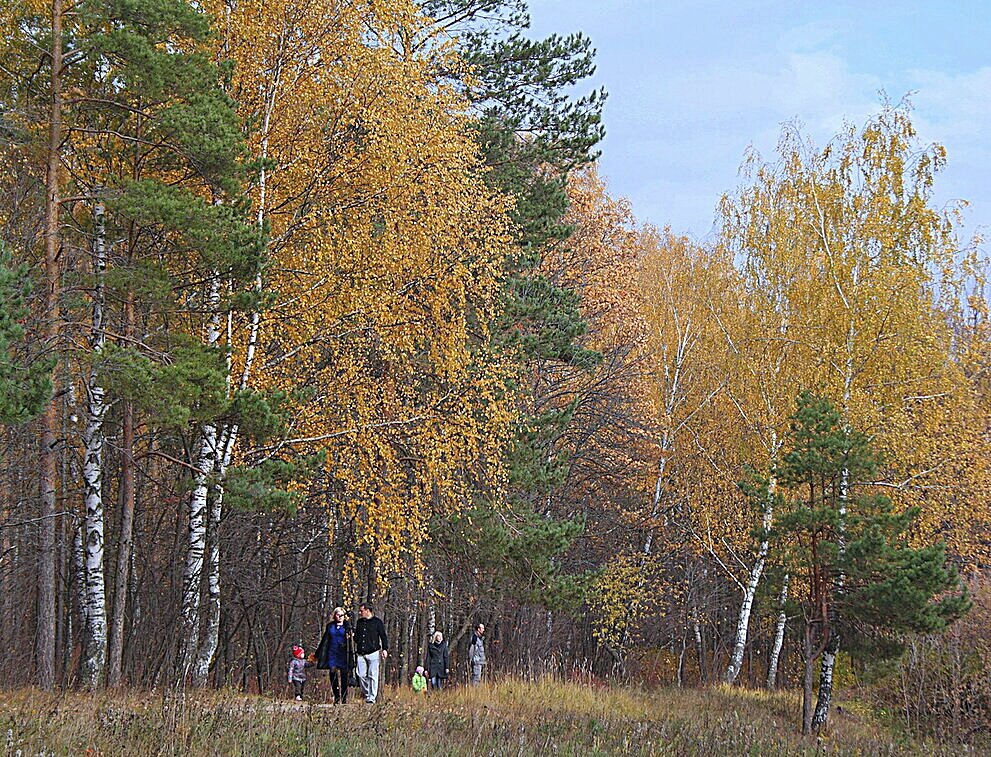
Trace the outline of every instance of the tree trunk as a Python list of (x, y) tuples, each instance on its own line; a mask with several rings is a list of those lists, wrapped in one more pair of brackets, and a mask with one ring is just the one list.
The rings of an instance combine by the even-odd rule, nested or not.
[[(86, 587), (87, 587), (85, 551), (84, 540), (85, 520), (81, 519), (78, 523), (73, 525), (73, 537), (71, 553), (71, 562), (73, 577), (74, 598), (78, 611), (78, 628), (85, 629), (88, 623), (87, 616)], [(76, 671), (71, 667), (78, 664), (74, 646), (67, 650), (66, 675), (66, 681), (71, 681), (74, 677)], [(75, 644), (74, 640), (70, 643)]]
[(779, 446), (776, 435), (772, 431), (771, 438), (771, 474), (768, 479), (767, 494), (762, 513), (762, 533), (758, 553), (750, 572), (741, 604), (735, 634), (735, 640), (730, 662), (724, 679), (727, 684), (734, 683), (742, 667), (749, 631), (749, 623), (754, 600), (765, 565), (769, 547), (769, 535), (773, 520), (773, 513), (777, 487), (777, 483), (773, 468)]
[[(181, 646), (179, 678), (182, 683), (194, 664), (198, 651), (202, 574), (207, 540), (207, 515), (210, 480), (216, 469), (218, 458), (218, 432), (216, 423), (210, 422), (204, 424), (195, 463), (194, 486), (190, 499), (189, 518), (189, 532), (183, 589)], [(206, 305), (209, 316), (207, 331), (207, 347), (218, 344), (220, 336), (220, 277), (215, 273), (212, 279)]]
[[(40, 493), (38, 553), (38, 577), (35, 658), (36, 680), (39, 687), (51, 690), (55, 682), (55, 564), (57, 444), (58, 425), (57, 398), (52, 398), (41, 418), (39, 474)], [(45, 349), (57, 351), (60, 328), (60, 302), (61, 280), (59, 216), (60, 206), (59, 166), (62, 138), (62, 101), (61, 82), (63, 61), (62, 50), (63, 0), (52, 0), (51, 78), (51, 95), (47, 156), (44, 231), (45, 246), (44, 261), (45, 290), (43, 308)]]
[[(821, 665), (819, 689), (813, 723), (813, 729), (818, 730), (827, 722), (833, 691), (834, 673), (836, 658), (840, 648), (841, 636), (839, 630), (839, 614), (837, 609), (837, 601), (830, 602), (828, 624), (829, 636)], [(845, 553), (845, 522), (849, 497), (849, 471), (845, 466), (841, 474), (838, 508), (838, 526), (837, 543), (838, 555), (841, 561)], [(844, 592), (845, 576), (841, 569), (837, 577), (836, 594)], [(844, 396), (845, 402), (849, 403), (849, 381)], [(844, 428), (849, 433), (849, 424)]]
[(204, 426), (195, 465), (194, 486), (190, 499), (189, 518), (189, 533), (184, 578), (182, 616), (182, 646), (180, 679), (184, 679), (193, 662), (193, 657), (197, 652), (199, 633), (202, 573), (206, 549), (209, 478), (213, 473), (216, 459), (217, 431), (215, 424), (208, 423)]
[(811, 626), (807, 624), (805, 631), (803, 645), (804, 670), (803, 683), (803, 725), (802, 730), (804, 736), (810, 734), (812, 729), (813, 707), (814, 664), (815, 660)]
[(704, 660), (704, 651), (700, 620), (697, 606), (694, 602), (692, 608), (691, 622), (698, 662), (698, 669), (699, 683), (706, 683), (706, 674)]
[[(221, 608), (220, 555), (220, 527), (224, 490), (222, 485), (218, 485), (213, 488), (213, 496), (210, 504), (208, 524), (209, 548), (207, 579), (207, 614), (203, 638), (199, 647), (192, 677), (192, 683), (196, 686), (204, 686), (207, 681), (209, 670), (218, 646)], [(218, 474), (222, 476), (222, 469)]]
[(812, 730), (818, 730), (824, 726), (827, 721), (833, 692), (833, 675), (835, 667), (835, 660), (839, 645), (839, 637), (834, 628), (828, 646), (824, 652), (822, 659), (818, 692), (815, 709), (812, 720)]
[[(197, 658), (193, 673), (193, 685), (205, 686), (212, 661), (218, 649), (221, 612), (221, 563), (222, 559), (220, 527), (222, 519), (226, 472), (231, 462), (239, 433), (239, 426), (234, 422), (219, 436), (214, 464), (216, 476), (212, 486), (213, 496), (209, 511), (208, 531), (210, 540), (207, 581), (207, 617), (203, 637), (197, 652)], [(259, 333), (260, 314), (257, 309), (252, 312), (251, 323), (244, 364), (237, 388), (242, 391), (247, 388), (256, 352)], [(228, 399), (231, 393), (231, 357), (228, 352), (227, 369)], [(233, 342), (232, 319), (228, 316), (228, 346)], [(256, 279), (257, 290), (261, 292), (262, 282), (260, 274)], [(262, 198), (264, 198), (264, 170), (262, 176)], [(259, 225), (264, 220), (260, 210)]]
[[(224, 479), (231, 460), (239, 429), (237, 424), (233, 424), (221, 438), (215, 467), (216, 471), (216, 480), (212, 488), (213, 495), (209, 511), (208, 533), (210, 546), (208, 564), (207, 587), (207, 616), (204, 634), (197, 653), (197, 659), (193, 674), (193, 685), (202, 686), (206, 684), (210, 667), (219, 644), (219, 635), (221, 612), (221, 542), (220, 527), (223, 513)], [(250, 361), (243, 376), (242, 389), (247, 382), (247, 372), (250, 368)], [(228, 363), (228, 378), (230, 374), (230, 367)]]
[(754, 600), (765, 565), (769, 547), (768, 533), (770, 528), (773, 512), (773, 497), (769, 495), (765, 505), (762, 520), (762, 526), (764, 532), (755, 561), (751, 569), (742, 600), (735, 632), (735, 640), (730, 662), (724, 679), (727, 684), (731, 684), (735, 682), (741, 670), (747, 642), (749, 629), (749, 623)]
[[(114, 582), (114, 600), (110, 630), (108, 682), (110, 686), (120, 685), (122, 677), (122, 658), (125, 628), (130, 566), (132, 554), (133, 527), (135, 500), (135, 480), (134, 451), (135, 423), (133, 403), (125, 399), (122, 404), (122, 454), (120, 491), (121, 507), (117, 561)], [(124, 331), (127, 338), (133, 336), (133, 303), (129, 295), (124, 308), (125, 317)]]
[(643, 554), (647, 556), (651, 555), (654, 533), (654, 522), (659, 514), (664, 492), (664, 483), (667, 458), (671, 451), (671, 442), (669, 433), (666, 428), (662, 434), (661, 445), (661, 457), (659, 461), (651, 514), (651, 519), (643, 550)]
[(783, 579), (781, 592), (779, 598), (779, 612), (776, 625), (775, 637), (770, 656), (766, 685), (768, 689), (776, 689), (778, 666), (786, 629), (787, 617), (785, 606), (787, 601), (790, 577), (787, 573)]
[(87, 688), (98, 688), (103, 685), (107, 656), (107, 622), (104, 559), (105, 526), (102, 475), (104, 444), (103, 428), (106, 414), (105, 391), (102, 385), (98, 364), (105, 342), (103, 289), (103, 280), (106, 263), (104, 206), (98, 201), (94, 209), (95, 230), (93, 267), (95, 284), (93, 298), (90, 349), (94, 363), (90, 368), (87, 390), (87, 417), (83, 435), (84, 457), (82, 474), (85, 490), (86, 608), (86, 619), (82, 681)]

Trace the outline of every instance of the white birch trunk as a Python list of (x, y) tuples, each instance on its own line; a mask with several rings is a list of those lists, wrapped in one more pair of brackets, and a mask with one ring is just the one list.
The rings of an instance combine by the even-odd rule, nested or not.
[(785, 606), (787, 601), (790, 579), (789, 575), (785, 574), (782, 584), (782, 588), (779, 598), (779, 613), (777, 619), (775, 637), (770, 656), (766, 685), (768, 689), (776, 688), (778, 666), (786, 629), (787, 617)]
[[(666, 363), (667, 349), (663, 348), (664, 363), (663, 372), (667, 387), (664, 401), (665, 423), (670, 424), (681, 399), (680, 394), (683, 369), (690, 347), (694, 342), (693, 331), (690, 321), (681, 326), (676, 318), (678, 340), (672, 363)], [(651, 525), (645, 541), (643, 553), (646, 557), (651, 554), (654, 535), (653, 522), (659, 514), (664, 493), (664, 484), (667, 460), (672, 451), (675, 441), (676, 427), (666, 426), (663, 430), (661, 440), (661, 458), (659, 462), (651, 515)]]
[[(192, 685), (201, 686), (206, 684), (210, 667), (219, 644), (219, 633), (221, 604), (220, 559), (220, 528), (224, 489), (219, 485), (213, 488), (213, 497), (209, 507), (209, 549), (207, 585), (206, 620), (203, 638), (199, 646), (192, 676)], [(218, 476), (222, 475), (223, 464), (218, 469)]]
[(651, 554), (654, 534), (653, 527), (653, 523), (656, 519), (660, 509), (660, 505), (663, 491), (663, 482), (666, 463), (666, 457), (662, 457), (658, 466), (659, 469), (655, 485), (655, 489), (651, 514), (651, 524), (644, 544), (643, 553), (646, 557)]
[(84, 543), (85, 519), (75, 527), (73, 537), (73, 569), (75, 582), (76, 598), (79, 608), (81, 625), (84, 629), (87, 623), (86, 580), (86, 568)]
[[(193, 663), (193, 657), (196, 653), (199, 633), (202, 574), (207, 540), (206, 523), (210, 480), (216, 469), (218, 454), (218, 433), (216, 424), (211, 422), (204, 425), (195, 463), (194, 486), (190, 499), (189, 518), (189, 534), (184, 579), (181, 616), (182, 624), (182, 635), (179, 641), (182, 645), (180, 679), (184, 679)], [(216, 346), (220, 341), (220, 319), (219, 310), (221, 282), (216, 272), (212, 279), (207, 300), (207, 309), (210, 314), (207, 329), (207, 346)]]
[[(841, 640), (838, 628), (838, 615), (835, 606), (845, 586), (845, 576), (841, 570), (837, 578), (836, 593), (829, 607), (829, 637), (821, 660), (820, 680), (815, 709), (812, 720), (812, 729), (817, 730), (827, 722), (831, 702), (836, 658), (839, 651)], [(837, 541), (838, 555), (842, 560), (845, 553), (845, 524), (849, 497), (850, 473), (848, 468), (844, 467), (841, 474), (838, 509)], [(843, 417), (848, 419), (853, 377), (853, 345), (855, 333), (852, 315), (847, 336), (847, 357), (845, 367), (843, 399)], [(848, 434), (851, 430), (849, 423), (845, 423), (844, 430)]]
[(95, 279), (90, 340), (91, 353), (94, 364), (90, 370), (87, 387), (87, 416), (83, 435), (84, 457), (82, 475), (85, 488), (85, 559), (86, 571), (84, 655), (82, 667), (83, 684), (89, 688), (102, 687), (107, 657), (107, 621), (104, 564), (104, 509), (102, 483), (102, 466), (104, 443), (103, 427), (106, 413), (105, 391), (101, 383), (96, 363), (105, 344), (103, 289), (103, 279), (106, 263), (104, 206), (98, 202), (94, 209), (95, 231), (93, 268)]
[(698, 666), (699, 682), (704, 683), (706, 678), (704, 665), (703, 652), (703, 641), (701, 631), (701, 626), (697, 604), (693, 600), (690, 620), (698, 661)]
[[(209, 549), (207, 568), (207, 614), (203, 637), (197, 649), (192, 678), (193, 685), (204, 686), (218, 645), (221, 609), (221, 570), (220, 527), (223, 512), (224, 478), (231, 461), (239, 430), (234, 423), (217, 440), (217, 431), (213, 429), (215, 444), (214, 454), (215, 480), (212, 485), (213, 496), (208, 515)], [(281, 77), (281, 66), (277, 66), (275, 81), (272, 88), (266, 94), (262, 130), (261, 156), (262, 162), (259, 178), (259, 197), (257, 215), (258, 229), (264, 228), (267, 190), (267, 172), (263, 164), (267, 158), (272, 114)], [(258, 341), (260, 326), (260, 311), (256, 308), (251, 312), (249, 336), (246, 347), (245, 360), (238, 386), (241, 391), (247, 388)], [(228, 353), (227, 369), (228, 397), (230, 397), (232, 362)], [(227, 325), (229, 346), (233, 344), (232, 320), (229, 315)], [(259, 295), (264, 285), (260, 272), (254, 281)]]
[(767, 494), (762, 513), (762, 535), (757, 554), (746, 583), (736, 626), (734, 647), (724, 680), (728, 684), (734, 683), (741, 671), (749, 632), (749, 623), (755, 597), (766, 562), (769, 546), (769, 534), (773, 521), (773, 513), (777, 484), (773, 469), (773, 461), (777, 458), (778, 444), (776, 436), (772, 431), (771, 457), (772, 463), (772, 472), (768, 481)]
[(192, 662), (191, 657), (196, 652), (199, 635), (202, 575), (207, 541), (206, 524), (209, 484), (209, 477), (213, 475), (216, 460), (217, 430), (215, 424), (205, 424), (195, 464), (194, 487), (190, 500), (189, 517), (189, 535), (184, 580), (182, 613), (183, 633), (182, 677), (184, 678)]

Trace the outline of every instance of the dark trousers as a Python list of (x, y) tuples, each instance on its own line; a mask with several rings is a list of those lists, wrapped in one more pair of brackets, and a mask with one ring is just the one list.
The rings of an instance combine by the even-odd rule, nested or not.
[(338, 703), (346, 703), (348, 686), (348, 672), (346, 668), (332, 667), (328, 671), (335, 704)]
[(293, 680), (293, 684), (295, 692), (295, 696), (302, 697), (305, 685), (305, 681), (299, 681)]

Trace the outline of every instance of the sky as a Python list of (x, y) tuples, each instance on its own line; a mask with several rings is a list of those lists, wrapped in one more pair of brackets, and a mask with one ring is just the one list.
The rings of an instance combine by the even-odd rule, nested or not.
[(936, 181), (935, 199), (939, 206), (966, 199), (964, 239), (978, 232), (991, 239), (991, 0), (749, 0), (531, 0), (532, 36), (581, 31), (591, 38), (597, 52), (597, 72), (586, 89), (603, 85), (609, 94), (603, 114), (607, 133), (599, 166), (613, 195), (628, 197), (639, 220), (702, 240), (711, 232), (718, 198), (738, 185), (738, 169), (749, 146), (771, 160), (782, 123), (797, 119), (817, 144), (822, 145), (847, 121), (862, 123), (880, 107), (882, 91), (894, 102), (909, 94), (920, 139), (947, 147), (949, 164)]

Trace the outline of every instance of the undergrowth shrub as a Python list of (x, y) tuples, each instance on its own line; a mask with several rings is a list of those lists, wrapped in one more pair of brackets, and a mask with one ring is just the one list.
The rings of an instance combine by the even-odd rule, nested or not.
[(991, 733), (991, 640), (985, 632), (991, 622), (991, 582), (985, 578), (972, 584), (973, 609), (943, 634), (914, 639), (909, 644), (899, 664), (893, 665), (873, 689), (878, 705), (897, 715), (911, 732), (917, 736), (930, 735), (966, 742), (978, 741), (985, 743)]

